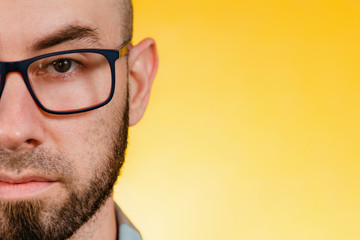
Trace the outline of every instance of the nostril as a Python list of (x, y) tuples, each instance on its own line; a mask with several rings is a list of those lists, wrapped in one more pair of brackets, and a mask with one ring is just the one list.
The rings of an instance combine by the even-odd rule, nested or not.
[(16, 149), (13, 150), (20, 151), (29, 151), (37, 147), (40, 143), (40, 142), (34, 139), (29, 139), (23, 142), (23, 143), (18, 145)]
[(34, 139), (29, 139), (24, 142), (28, 145), (34, 145), (35, 146), (39, 144), (39, 141), (38, 141)]

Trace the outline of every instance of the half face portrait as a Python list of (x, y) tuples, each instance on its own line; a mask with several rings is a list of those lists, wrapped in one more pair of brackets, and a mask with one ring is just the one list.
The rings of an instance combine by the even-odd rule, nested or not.
[(112, 235), (116, 236), (116, 223), (112, 191), (123, 164), (127, 143), (128, 127), (134, 125), (142, 118), (148, 102), (152, 82), (156, 72), (158, 62), (155, 43), (152, 39), (146, 39), (136, 45), (131, 44), (132, 30), (132, 9), (131, 2), (126, 0), (111, 0), (97, 1), (93, 0), (51, 1), (0, 0), (0, 184), (0, 239), (92, 239), (104, 229), (112, 227), (113, 231)]

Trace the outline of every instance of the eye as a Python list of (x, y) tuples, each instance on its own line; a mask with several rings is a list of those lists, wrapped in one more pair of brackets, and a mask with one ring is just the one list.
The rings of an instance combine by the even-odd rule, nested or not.
[(52, 67), (53, 70), (59, 73), (65, 73), (73, 69), (76, 65), (76, 63), (70, 59), (61, 59), (54, 61), (50, 63), (49, 67)]
[(78, 62), (72, 59), (68, 58), (60, 58), (62, 59), (58, 59), (49, 61), (46, 60), (38, 65), (38, 68), (44, 70), (49, 73), (53, 73), (57, 74), (66, 73), (73, 71), (79, 64)]

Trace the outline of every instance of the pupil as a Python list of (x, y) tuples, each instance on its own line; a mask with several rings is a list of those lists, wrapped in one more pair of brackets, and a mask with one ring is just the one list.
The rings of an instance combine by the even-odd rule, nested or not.
[(71, 67), (71, 61), (70, 61), (67, 59), (63, 59), (61, 60), (60, 60), (53, 62), (53, 66), (54, 68), (57, 72), (61, 72), (63, 73), (68, 71)]

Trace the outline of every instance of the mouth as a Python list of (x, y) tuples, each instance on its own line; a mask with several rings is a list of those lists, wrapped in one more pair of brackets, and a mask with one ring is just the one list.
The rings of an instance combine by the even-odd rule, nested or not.
[(38, 197), (48, 191), (57, 184), (57, 181), (48, 178), (37, 176), (32, 176), (12, 177), (0, 174), (0, 200), (8, 201), (12, 201), (29, 199), (33, 199)]

